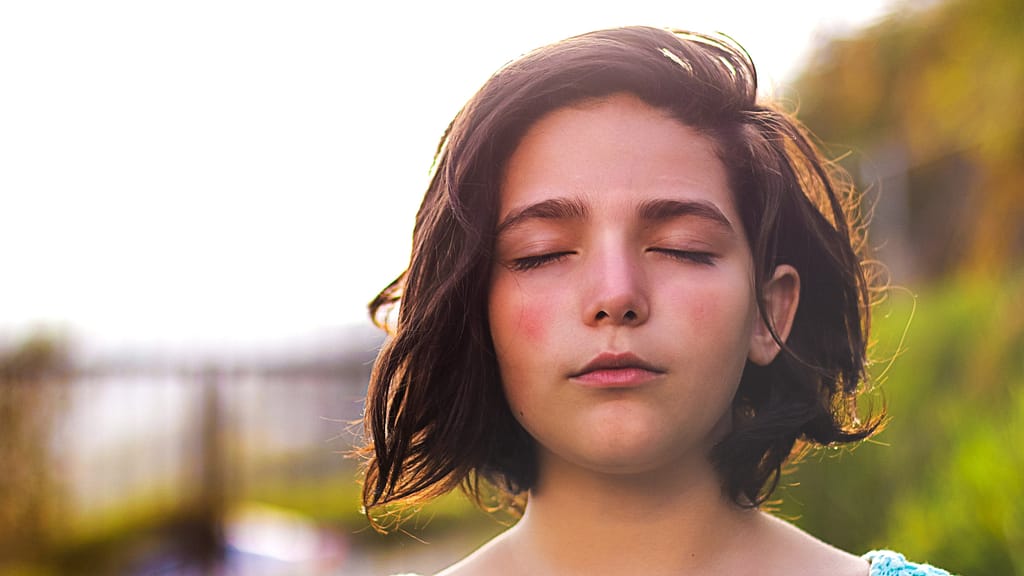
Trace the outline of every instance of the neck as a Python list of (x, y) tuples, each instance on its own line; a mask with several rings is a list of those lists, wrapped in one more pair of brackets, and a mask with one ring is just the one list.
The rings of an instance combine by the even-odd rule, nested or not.
[(627, 573), (674, 574), (713, 569), (729, 556), (728, 543), (744, 541), (738, 535), (751, 529), (759, 514), (736, 506), (723, 494), (716, 474), (709, 464), (687, 468), (687, 473), (660, 472), (648, 474), (601, 474), (564, 462), (542, 457), (540, 483), (530, 495), (525, 515), (510, 535), (520, 549), (535, 552), (522, 559), (531, 564), (529, 574), (623, 574)]

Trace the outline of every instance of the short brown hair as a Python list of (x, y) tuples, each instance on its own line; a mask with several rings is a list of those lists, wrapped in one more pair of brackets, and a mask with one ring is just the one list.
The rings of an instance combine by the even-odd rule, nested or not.
[(735, 427), (712, 451), (724, 490), (741, 506), (759, 506), (775, 490), (782, 466), (799, 438), (822, 446), (857, 441), (869, 436), (879, 425), (880, 416), (861, 423), (854, 403), (864, 381), (871, 287), (857, 250), (864, 244), (852, 223), (853, 190), (819, 152), (800, 123), (775, 107), (757, 102), (757, 73), (747, 53), (728, 38), (638, 26), (587, 33), (538, 49), (503, 67), (466, 104), (444, 134), (436, 155), (433, 176), (416, 219), (413, 254), (409, 268), (370, 303), (371, 314), (380, 325), (397, 304), (397, 318), (375, 364), (368, 392), (365, 416), (367, 464), (362, 498), (367, 512), (388, 503), (421, 501), (461, 486), (479, 501), (482, 480), (511, 496), (530, 490), (536, 479), (534, 442), (513, 417), (504, 397), (488, 323), (487, 306), (502, 168), (527, 129), (545, 114), (567, 105), (628, 92), (711, 138), (726, 169), (754, 259), (756, 294), (778, 265), (791, 264), (799, 272), (803, 290), (792, 331), (776, 360), (764, 368), (747, 362), (734, 403)]

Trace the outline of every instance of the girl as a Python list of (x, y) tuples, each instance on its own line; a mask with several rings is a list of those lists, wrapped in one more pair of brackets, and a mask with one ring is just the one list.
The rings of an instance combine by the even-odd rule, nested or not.
[(794, 119), (756, 100), (756, 70), (744, 51), (726, 38), (637, 27), (591, 32), (535, 51), (498, 71), (454, 118), (439, 146), (433, 177), (417, 216), (411, 265), (370, 306), (374, 318), (392, 332), (373, 369), (365, 416), (368, 460), (363, 497), (369, 515), (388, 504), (421, 502), (460, 486), (479, 503), (495, 490), (504, 505), (522, 514), (517, 524), (442, 575), (743, 574), (845, 576), (946, 573), (883, 551), (859, 557), (840, 551), (759, 510), (777, 485), (781, 469), (797, 443), (833, 446), (863, 440), (878, 429), (882, 416), (858, 420), (855, 400), (863, 385), (871, 287), (856, 249), (863, 245), (849, 219), (852, 197)]

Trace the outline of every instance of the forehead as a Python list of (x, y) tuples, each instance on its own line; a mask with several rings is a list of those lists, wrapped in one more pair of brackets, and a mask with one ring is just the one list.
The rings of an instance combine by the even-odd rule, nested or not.
[(620, 94), (558, 109), (544, 116), (530, 127), (506, 163), (500, 187), (500, 220), (517, 209), (552, 198), (567, 197), (582, 199), (585, 203), (614, 210), (629, 210), (651, 199), (698, 200), (712, 203), (736, 224), (738, 219), (725, 168), (717, 154), (713, 140), (674, 118), (667, 111), (654, 108), (633, 95)]

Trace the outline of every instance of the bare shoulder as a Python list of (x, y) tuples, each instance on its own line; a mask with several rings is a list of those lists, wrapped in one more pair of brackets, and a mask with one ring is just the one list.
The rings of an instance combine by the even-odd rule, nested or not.
[(467, 557), (436, 574), (433, 576), (499, 576), (513, 573), (513, 565), (509, 561), (508, 547), (509, 531), (507, 531), (489, 541)]
[(778, 565), (786, 565), (788, 574), (796, 576), (868, 576), (870, 569), (868, 562), (862, 558), (825, 543), (791, 524), (768, 514), (762, 514), (763, 524), (768, 533), (768, 539), (771, 554), (777, 557)]

